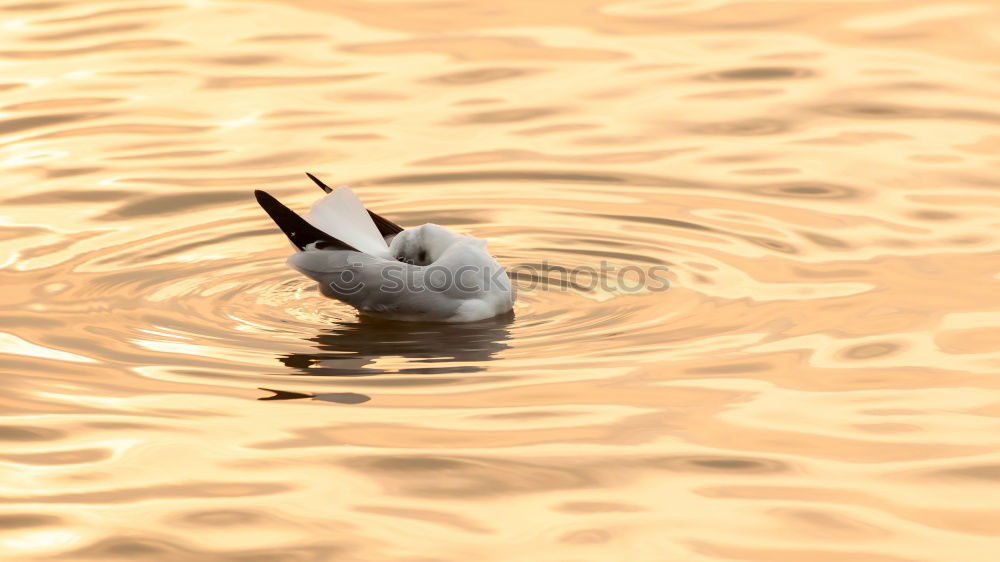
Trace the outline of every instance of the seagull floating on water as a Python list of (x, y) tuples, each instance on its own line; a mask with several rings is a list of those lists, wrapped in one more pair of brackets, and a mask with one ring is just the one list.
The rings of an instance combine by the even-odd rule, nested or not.
[(264, 191), (254, 191), (257, 201), (298, 250), (287, 262), (293, 268), (317, 282), (322, 295), (342, 301), (366, 315), (408, 321), (468, 322), (486, 319), (509, 312), (513, 308), (514, 296), (509, 276), (486, 250), (486, 241), (454, 232), (433, 223), (407, 229), (367, 209), (351, 189), (345, 186), (333, 189), (308, 172), (308, 177), (327, 193), (311, 207), (304, 219)]

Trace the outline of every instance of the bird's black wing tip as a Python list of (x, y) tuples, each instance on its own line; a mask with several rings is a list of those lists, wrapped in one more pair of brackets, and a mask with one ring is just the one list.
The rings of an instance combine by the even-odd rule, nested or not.
[(333, 189), (309, 172), (304, 172), (310, 180), (311, 180), (325, 192), (329, 193), (333, 191)]
[(311, 244), (315, 244), (317, 248), (339, 250), (359, 251), (356, 248), (336, 238), (329, 235), (312, 225), (265, 191), (255, 189), (254, 193), (259, 204), (279, 228), (299, 250), (304, 250)]
[[(398, 225), (371, 211), (368, 211), (372, 219), (380, 233), (383, 237), (397, 234), (404, 229)], [(321, 188), (325, 193), (331, 193), (333, 189), (309, 172), (305, 172), (308, 178)]]
[(256, 188), (253, 192), (256, 201), (262, 206), (268, 205), (266, 204), (277, 202), (276, 198), (265, 191)]
[(385, 218), (370, 210), (368, 210), (369, 215), (376, 226), (381, 235), (384, 237), (395, 235), (404, 230), (401, 226)]

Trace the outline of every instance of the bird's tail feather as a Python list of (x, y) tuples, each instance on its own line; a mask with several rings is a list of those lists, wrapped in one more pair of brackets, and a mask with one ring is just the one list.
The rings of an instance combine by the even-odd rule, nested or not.
[(356, 248), (360, 251), (374, 256), (391, 259), (388, 247), (378, 229), (363, 204), (350, 188), (343, 186), (331, 191), (312, 206), (306, 220), (314, 226), (327, 234)]
[(257, 189), (254, 194), (257, 201), (298, 250), (304, 250), (312, 243), (316, 249), (330, 249), (358, 251), (355, 247), (338, 239), (315, 227), (269, 194)]
[[(368, 209), (368, 213), (382, 237), (392, 236), (404, 230), (401, 226), (381, 216)], [(326, 193), (331, 193), (333, 189), (311, 173), (306, 172), (307, 177), (311, 180)]]

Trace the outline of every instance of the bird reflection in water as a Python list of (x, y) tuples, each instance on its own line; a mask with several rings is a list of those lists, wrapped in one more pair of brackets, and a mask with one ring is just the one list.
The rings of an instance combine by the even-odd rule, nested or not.
[[(358, 377), (384, 374), (405, 375), (410, 374), (431, 375), (481, 372), (486, 367), (478, 363), (494, 360), (499, 352), (508, 348), (509, 327), (513, 320), (513, 312), (506, 315), (471, 323), (456, 324), (440, 323), (405, 323), (360, 316), (356, 322), (342, 323), (307, 339), (315, 343), (315, 351), (307, 353), (294, 353), (277, 357), (281, 363), (295, 370), (296, 375), (332, 377)], [(307, 398), (349, 404), (363, 403), (371, 399), (367, 395), (355, 393), (306, 393), (267, 388), (260, 388), (274, 394), (258, 400), (287, 400)], [(377, 360), (386, 356), (406, 359), (409, 367), (380, 368), (374, 365)]]

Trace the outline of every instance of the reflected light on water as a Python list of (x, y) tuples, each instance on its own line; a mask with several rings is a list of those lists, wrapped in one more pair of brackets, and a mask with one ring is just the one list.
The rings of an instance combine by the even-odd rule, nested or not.
[[(447, 3), (291, 0), (127, 2), (12, 1), (0, 7), (0, 162), (4, 179), (0, 217), (0, 406), (0, 560), (248, 561), (517, 560), (996, 562), (1000, 531), (993, 491), (1000, 478), (997, 384), (1000, 333), (997, 61), (1000, 6), (986, 1), (828, 2), (465, 0)], [(468, 325), (403, 324), (360, 318), (284, 265), (290, 246), (253, 201), (252, 189), (267, 189), (298, 210), (320, 196), (306, 170), (335, 185), (350, 184), (373, 210), (406, 227), (432, 222), (485, 239), (520, 289), (513, 315)], [(629, 288), (658, 269), (665, 286)]]

